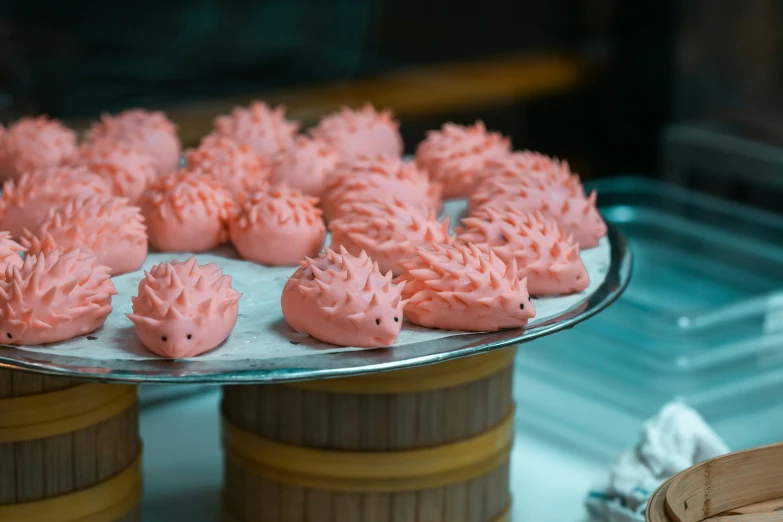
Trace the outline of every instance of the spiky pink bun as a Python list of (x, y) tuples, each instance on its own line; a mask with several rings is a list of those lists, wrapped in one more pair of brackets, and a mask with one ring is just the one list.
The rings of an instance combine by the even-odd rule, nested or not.
[(21, 253), (25, 251), (24, 247), (12, 239), (10, 233), (4, 231), (0, 231), (0, 279), (5, 277), (6, 270), (9, 265), (22, 266), (23, 260)]
[(554, 222), (544, 217), (539, 213), (529, 214), (521, 213), (513, 209), (490, 206), (485, 206), (469, 217), (462, 219), (464, 226), (455, 229), (458, 244), (474, 244), (480, 248), (491, 248), (504, 263), (510, 264), (513, 258), (517, 267), (517, 275), (519, 279), (527, 278), (527, 286), (530, 293), (539, 296), (571, 294), (583, 291), (589, 285), (589, 276), (579, 254), (579, 248), (572, 238), (563, 234)]
[[(572, 178), (553, 184), (551, 179), (544, 179), (530, 175), (525, 171), (497, 170), (492, 171), (487, 170), (486, 175), (468, 200), (468, 213), (473, 213), (487, 205), (506, 205), (510, 202), (519, 199), (525, 199), (530, 206), (523, 211), (538, 211), (545, 201), (561, 202), (574, 197), (584, 197), (584, 191), (579, 181), (574, 182)], [(496, 168), (501, 163), (493, 163)]]
[(187, 168), (206, 174), (221, 183), (237, 197), (242, 197), (269, 180), (270, 173), (270, 167), (264, 158), (255, 154), (248, 145), (241, 144), (231, 138), (217, 135), (209, 135), (202, 140), (198, 148), (186, 151)]
[(243, 202), (236, 218), (231, 221), (230, 228), (231, 241), (243, 259), (266, 265), (281, 266), (296, 266), (307, 256), (316, 256), (323, 245), (326, 232), (321, 216), (322, 212), (317, 206), (317, 198), (302, 195), (299, 191), (290, 189), (284, 185), (276, 185), (253, 193)]
[(99, 121), (94, 123), (86, 134), (87, 141), (92, 142), (106, 139), (125, 142), (145, 151), (153, 158), (153, 166), (158, 174), (167, 174), (177, 169), (180, 160), (181, 148), (176, 127), (166, 116), (163, 112), (152, 112), (141, 109), (130, 109), (115, 115), (104, 114)]
[(600, 238), (606, 235), (607, 227), (596, 207), (596, 191), (585, 197), (581, 183), (567, 182), (554, 184), (531, 178), (519, 177), (511, 183), (501, 178), (487, 179), (470, 199), (469, 207), (472, 214), (489, 204), (501, 207), (507, 207), (523, 213), (541, 212), (545, 217), (551, 218), (566, 235), (572, 235), (582, 250), (598, 246)]
[(443, 185), (443, 198), (469, 197), (478, 178), (485, 168), (487, 159), (509, 154), (511, 145), (509, 139), (496, 132), (488, 132), (482, 121), (477, 121), (473, 126), (465, 126), (446, 122), (440, 130), (429, 131), (426, 138), (418, 146), (416, 152), (416, 162), (420, 169), (427, 171), (431, 179)]
[(359, 257), (352, 256), (342, 247), (339, 253), (325, 247), (325, 252), (315, 259), (308, 258), (287, 282), (282, 292), (281, 303), (283, 315), (290, 327), (299, 332), (305, 333), (321, 341), (342, 346), (369, 347), (392, 345), (399, 334), (403, 319), (403, 309), (406, 302), (400, 297), (404, 284), (392, 284), (392, 273), (381, 274), (377, 265), (363, 251)]
[(140, 208), (130, 205), (127, 199), (110, 197), (92, 196), (87, 198), (77, 199), (57, 209), (50, 210), (48, 216), (35, 231), (24, 230), (21, 241), (29, 256), (56, 250), (63, 252), (76, 248), (96, 255), (98, 264), (109, 267), (111, 276), (138, 270), (146, 258), (148, 249), (146, 229)]
[(450, 330), (489, 331), (526, 326), (528, 320), (535, 316), (535, 311), (530, 301), (525, 278), (521, 280), (516, 276), (517, 268), (513, 260), (507, 266), (492, 250), (483, 251), (474, 245), (446, 245), (434, 244), (427, 247), (418, 247), (416, 256), (400, 262), (404, 271), (394, 282), (407, 283), (401, 295), (409, 300), (405, 310), (405, 317), (413, 323), (426, 327)]
[(105, 139), (82, 144), (72, 161), (73, 164), (87, 167), (91, 171), (108, 179), (112, 185), (114, 195), (127, 198), (132, 202), (137, 202), (147, 186), (156, 175), (154, 164), (154, 158), (142, 149), (130, 143)]
[(75, 153), (77, 138), (75, 132), (63, 126), (59, 121), (40, 116), (33, 118), (22, 118), (11, 125), (6, 129), (0, 124), (0, 182), (11, 179), (17, 179), (25, 173), (33, 173), (39, 170), (60, 165)]
[(449, 234), (449, 217), (438, 223), (434, 210), (411, 206), (396, 199), (386, 200), (375, 199), (367, 202), (354, 202), (345, 206), (343, 216), (329, 223), (331, 234), (331, 249), (336, 250), (342, 245), (351, 255), (359, 255), (363, 250), (376, 262), (383, 273), (390, 271), (396, 276), (402, 272), (402, 268), (398, 265), (399, 260), (415, 256), (417, 247), (436, 243), (451, 244), (452, 238)]
[(476, 191), (480, 191), (483, 183), (489, 180), (493, 180), (501, 183), (514, 184), (520, 179), (537, 181), (551, 187), (555, 190), (562, 190), (573, 191), (584, 196), (584, 191), (578, 175), (572, 173), (567, 162), (532, 151), (517, 151), (512, 153), (491, 158), (486, 161), (484, 172), (479, 176), (476, 186)]
[(321, 204), (328, 221), (339, 218), (342, 214), (341, 207), (352, 202), (377, 199), (386, 200), (395, 198), (412, 206), (432, 209), (438, 212), (441, 206), (441, 185), (430, 182), (425, 174), (418, 169), (414, 163), (404, 161), (397, 156), (382, 155), (373, 157), (362, 157), (350, 164), (342, 164), (330, 178)]
[(306, 195), (321, 198), (328, 178), (336, 169), (339, 161), (337, 153), (332, 147), (320, 140), (299, 136), (294, 144), (277, 156), (272, 166), (271, 183), (285, 183), (292, 188), (299, 190)]
[(34, 230), (45, 218), (49, 210), (65, 204), (72, 199), (94, 195), (110, 196), (112, 192), (111, 184), (103, 177), (90, 171), (84, 166), (59, 166), (41, 170), (34, 174), (25, 174), (17, 180), (7, 181), (3, 186), (0, 198), (0, 230), (9, 231), (12, 237), (20, 237), (24, 229)]
[(173, 261), (154, 265), (149, 272), (145, 271), (138, 287), (138, 296), (132, 297), (133, 313), (127, 315), (135, 326), (138, 337), (144, 346), (154, 353), (167, 358), (193, 357), (216, 348), (228, 337), (236, 324), (238, 315), (238, 302), (241, 296), (231, 285), (231, 277), (226, 275), (214, 264), (198, 265), (195, 257), (191, 257), (185, 262)]
[(0, 337), (5, 344), (20, 345), (37, 345), (64, 341), (96, 330), (103, 324), (112, 310), (111, 299), (117, 292), (110, 278), (108, 268), (98, 264), (95, 255), (75, 249), (64, 253), (58, 251), (26, 256), (22, 266), (8, 265), (4, 280), (0, 277)]
[(247, 108), (241, 107), (235, 107), (229, 115), (218, 116), (214, 121), (215, 133), (219, 135), (226, 136), (240, 143), (247, 145), (258, 155), (269, 161), (279, 152), (290, 147), (299, 128), (299, 123), (287, 120), (285, 116), (286, 110), (283, 106), (272, 108), (262, 101), (254, 101)]
[(349, 161), (360, 156), (368, 156), (381, 155), (400, 156), (403, 152), (404, 146), (402, 138), (399, 132), (399, 123), (393, 119), (391, 112), (387, 110), (378, 112), (370, 103), (358, 110), (352, 110), (346, 107), (335, 113), (325, 116), (316, 127), (311, 130), (311, 135), (326, 142), (336, 150), (342, 160)]
[(210, 250), (227, 241), (228, 237), (228, 223), (235, 213), (235, 203), (232, 195), (223, 185), (206, 175), (186, 170), (180, 170), (157, 179), (150, 185), (141, 200), (140, 205), (147, 224), (147, 231), (150, 243), (159, 250), (178, 252), (187, 251), (198, 252)]

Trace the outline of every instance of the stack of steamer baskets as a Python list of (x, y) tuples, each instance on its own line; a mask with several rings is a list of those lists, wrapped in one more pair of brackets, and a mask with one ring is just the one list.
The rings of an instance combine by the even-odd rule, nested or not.
[(138, 434), (138, 414), (135, 385), (90, 383), (12, 371), (0, 370), (0, 520), (9, 522), (22, 521), (76, 520), (133, 522), (140, 520), (139, 503), (142, 493), (140, 454), (141, 446)]
[(418, 144), (415, 161), (403, 159), (403, 142), (392, 116), (368, 106), (329, 115), (306, 134), (279, 109), (257, 102), (216, 119), (214, 132), (183, 154), (174, 125), (161, 113), (132, 110), (97, 121), (79, 143), (74, 132), (47, 118), (25, 118), (0, 131), (0, 338), (0, 521), (128, 522), (140, 519), (141, 473), (135, 384), (147, 382), (223, 383), (224, 518), (233, 522), (469, 522), (510, 521), (509, 458), (514, 436), (513, 368), (515, 347), (588, 318), (618, 298), (630, 278), (631, 256), (621, 235), (598, 215), (595, 194), (587, 194), (567, 163), (530, 151), (513, 152), (509, 140), (477, 123), (469, 126), (448, 123)]
[(423, 367), (357, 377), (275, 385), (228, 386), (224, 388), (225, 508), (229, 520), (258, 521), (289, 520), (321, 522), (330, 520), (353, 521), (509, 521), (509, 458), (513, 437), (513, 416), (512, 383), (514, 348), (508, 348), (481, 355)]

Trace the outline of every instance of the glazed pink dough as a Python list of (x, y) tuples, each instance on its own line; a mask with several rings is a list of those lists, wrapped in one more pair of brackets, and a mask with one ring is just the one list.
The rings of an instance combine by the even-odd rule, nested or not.
[(299, 136), (293, 145), (278, 155), (272, 165), (271, 183), (285, 183), (292, 188), (299, 190), (306, 195), (321, 198), (328, 179), (336, 169), (339, 161), (337, 152), (330, 146), (320, 140)]
[(401, 295), (410, 300), (405, 309), (405, 317), (411, 322), (425, 327), (449, 330), (489, 331), (526, 326), (528, 320), (535, 316), (535, 311), (530, 301), (525, 278), (520, 281), (516, 274), (517, 269), (513, 260), (508, 266), (491, 251), (484, 252), (474, 245), (446, 245), (434, 244), (429, 247), (418, 247), (416, 256), (401, 262), (404, 272), (394, 282), (406, 284)]
[(39, 170), (60, 165), (75, 153), (77, 140), (75, 132), (63, 126), (60, 122), (42, 116), (34, 118), (23, 118), (11, 125), (6, 129), (0, 124), (0, 182), (11, 179), (17, 179), (27, 172), (31, 174)]
[(482, 208), (470, 217), (461, 219), (464, 226), (455, 229), (458, 244), (467, 244), (472, 243), (481, 248), (491, 248), (506, 265), (514, 260), (517, 267), (517, 275), (520, 279), (527, 278), (527, 286), (530, 294), (540, 296), (570, 294), (580, 292), (589, 285), (589, 276), (579, 254), (579, 248), (572, 238), (565, 236), (553, 221), (545, 218), (539, 213), (533, 214), (523, 214), (512, 209), (489, 206)]
[(50, 209), (59, 207), (73, 199), (95, 195), (110, 196), (112, 192), (111, 184), (104, 178), (90, 171), (86, 167), (70, 166), (60, 166), (39, 171), (35, 175), (26, 174), (16, 181), (7, 181), (3, 186), (0, 198), (0, 230), (9, 231), (12, 237), (20, 237), (24, 228), (34, 230), (46, 217)]
[(532, 151), (517, 151), (512, 153), (487, 159), (484, 172), (478, 176), (475, 192), (480, 192), (484, 182), (491, 180), (506, 184), (515, 184), (519, 179), (536, 181), (544, 184), (555, 191), (576, 192), (584, 197), (584, 191), (578, 175), (572, 173), (567, 162)]
[(487, 179), (471, 198), (469, 206), (471, 213), (489, 204), (512, 208), (522, 213), (540, 212), (546, 217), (553, 219), (564, 233), (572, 235), (582, 250), (598, 246), (600, 238), (606, 235), (607, 227), (596, 207), (596, 191), (592, 192), (589, 197), (585, 196), (581, 184), (570, 181), (564, 184), (550, 184), (522, 177), (510, 183), (500, 179)]
[(105, 139), (83, 144), (72, 160), (72, 164), (86, 167), (91, 171), (106, 178), (112, 185), (114, 195), (127, 198), (132, 202), (137, 202), (148, 185), (156, 175), (154, 163), (154, 158), (142, 149), (129, 143)]
[(536, 211), (546, 201), (552, 204), (560, 204), (572, 198), (585, 198), (584, 191), (580, 180), (572, 178), (556, 183), (522, 174), (516, 176), (507, 171), (503, 174), (492, 173), (489, 170), (487, 175), (468, 199), (468, 213), (473, 213), (485, 206), (493, 204), (503, 205), (512, 200), (523, 199)]
[(75, 249), (63, 254), (58, 251), (26, 257), (21, 267), (11, 266), (6, 273), (6, 280), (0, 279), (0, 337), (5, 344), (20, 345), (35, 345), (59, 342), (92, 332), (100, 328), (112, 310), (111, 299), (117, 292), (110, 278), (108, 267), (97, 264), (97, 256)]
[(146, 258), (148, 249), (146, 229), (140, 208), (130, 205), (127, 199), (101, 196), (92, 197), (75, 200), (55, 210), (50, 210), (48, 216), (35, 231), (24, 231), (21, 241), (28, 253), (33, 255), (54, 250), (67, 251), (74, 248), (97, 255), (97, 263), (109, 267), (111, 276), (138, 270)]
[(379, 265), (379, 269), (384, 273), (391, 271), (394, 276), (400, 275), (402, 268), (397, 264), (400, 260), (415, 255), (417, 246), (429, 245), (434, 242), (450, 244), (453, 240), (449, 234), (449, 218), (438, 223), (434, 210), (411, 206), (396, 199), (387, 201), (376, 199), (366, 203), (354, 202), (344, 207), (345, 212), (341, 218), (330, 222), (329, 227), (332, 235), (331, 248), (336, 251), (342, 245), (353, 255), (359, 255), (363, 250)]
[(341, 207), (351, 202), (395, 198), (413, 206), (432, 209), (439, 213), (441, 206), (441, 186), (428, 180), (426, 174), (420, 171), (414, 163), (405, 161), (395, 156), (382, 155), (370, 158), (361, 157), (349, 165), (342, 165), (329, 180), (322, 201), (322, 205), (327, 221), (339, 218), (342, 213)]
[(198, 265), (194, 256), (185, 262), (173, 261), (156, 265), (144, 275), (138, 286), (138, 296), (132, 298), (133, 314), (126, 314), (136, 327), (136, 332), (142, 344), (154, 353), (167, 358), (178, 358), (193, 357), (214, 349), (226, 339), (236, 324), (238, 316), (238, 302), (241, 296), (231, 285), (231, 277), (226, 275), (214, 264)]
[(341, 159), (349, 162), (360, 156), (390, 155), (399, 157), (403, 152), (404, 146), (402, 138), (399, 132), (399, 123), (393, 119), (391, 112), (387, 110), (379, 112), (369, 103), (360, 109), (355, 111), (345, 107), (339, 111), (323, 118), (316, 127), (311, 130), (311, 135), (327, 143), (336, 150)]
[(9, 233), (4, 231), (0, 231), (0, 279), (5, 277), (7, 267), (10, 265), (21, 267), (23, 262), (21, 254), (25, 250), (22, 246), (12, 239)]
[(235, 214), (235, 204), (232, 194), (219, 183), (208, 176), (185, 170), (181, 170), (159, 178), (152, 183), (142, 198), (141, 203), (142, 212), (145, 217), (150, 244), (159, 250), (166, 252), (181, 252), (186, 251), (199, 252), (213, 249), (228, 240), (228, 224)]
[(230, 228), (231, 241), (243, 259), (266, 265), (281, 266), (296, 266), (307, 256), (316, 256), (323, 245), (326, 233), (323, 221), (321, 217), (322, 211), (316, 207), (317, 198), (302, 195), (299, 191), (293, 190), (284, 185), (276, 185), (253, 193), (243, 202), (238, 216), (231, 221)]
[(478, 178), (485, 168), (485, 164), (488, 159), (510, 153), (510, 140), (495, 132), (487, 132), (483, 122), (477, 121), (473, 126), (466, 126), (449, 123), (444, 124), (440, 130), (429, 131), (425, 140), (420, 143), (416, 151), (416, 162), (419, 168), (428, 172), (430, 179), (443, 185), (443, 198), (446, 199), (469, 196)]
[(259, 156), (247, 145), (239, 143), (231, 138), (215, 135), (209, 135), (203, 139), (197, 149), (191, 149), (186, 152), (187, 168), (208, 175), (222, 184), (238, 198), (242, 198), (250, 192), (261, 186), (268, 181), (270, 174), (270, 168), (266, 160)]
[(392, 345), (401, 330), (405, 300), (400, 298), (404, 284), (396, 285), (391, 282), (391, 274), (381, 275), (377, 265), (364, 253), (358, 257), (351, 256), (344, 248), (339, 254), (326, 247), (325, 253), (315, 259), (308, 258), (287, 282), (282, 292), (281, 303), (283, 315), (290, 327), (299, 332), (305, 333), (321, 341), (342, 346), (369, 347)]
[(285, 116), (286, 109), (281, 106), (270, 108), (266, 103), (259, 101), (254, 101), (247, 108), (235, 107), (229, 115), (218, 116), (214, 123), (216, 134), (231, 138), (240, 143), (248, 145), (257, 155), (262, 156), (266, 161), (271, 161), (277, 153), (291, 146), (299, 128), (299, 123), (287, 120)]
[(177, 169), (180, 159), (181, 147), (176, 127), (162, 112), (152, 112), (141, 109), (130, 109), (115, 115), (104, 114), (99, 121), (94, 123), (85, 135), (88, 142), (93, 142), (106, 139), (128, 143), (147, 152), (154, 160), (153, 166), (158, 174), (167, 174)]

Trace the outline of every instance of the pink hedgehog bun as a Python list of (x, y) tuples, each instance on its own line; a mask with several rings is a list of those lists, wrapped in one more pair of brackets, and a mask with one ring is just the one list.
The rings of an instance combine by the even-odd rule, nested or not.
[(418, 145), (416, 153), (416, 162), (420, 168), (427, 171), (431, 179), (443, 185), (443, 198), (467, 197), (471, 193), (489, 158), (501, 156), (510, 153), (510, 140), (495, 132), (487, 132), (483, 122), (478, 121), (472, 126), (466, 126), (449, 123), (444, 124), (440, 130), (427, 132), (427, 138)]
[(580, 183), (567, 182), (563, 184), (548, 184), (535, 179), (520, 177), (510, 184), (502, 179), (487, 179), (470, 199), (469, 207), (472, 213), (489, 204), (512, 208), (521, 213), (541, 212), (544, 216), (552, 219), (565, 234), (572, 235), (582, 250), (598, 246), (600, 238), (606, 235), (607, 227), (596, 207), (596, 195), (595, 191), (586, 197)]
[(21, 267), (23, 263), (23, 259), (20, 254), (26, 250), (23, 247), (12, 239), (10, 234), (8, 232), (0, 231), (0, 280), (5, 276), (6, 270), (9, 265), (14, 265), (18, 267)]
[(320, 140), (299, 136), (294, 145), (279, 154), (273, 163), (271, 177), (271, 183), (279, 183), (283, 182), (307, 195), (321, 198), (329, 177), (336, 169), (339, 161), (337, 153), (333, 148)]
[(237, 217), (232, 220), (230, 227), (231, 240), (240, 255), (244, 259), (267, 265), (292, 266), (298, 265), (306, 256), (314, 256), (321, 250), (325, 237), (325, 227), (321, 217), (322, 211), (316, 207), (317, 198), (302, 195), (299, 191), (291, 190), (284, 184), (253, 192), (243, 203)]
[(75, 132), (64, 127), (60, 122), (42, 116), (34, 118), (22, 118), (13, 124), (6, 130), (0, 124), (0, 182), (11, 179), (17, 179), (25, 173), (33, 173), (39, 170), (60, 165), (75, 153), (77, 140)]
[(27, 256), (21, 268), (11, 264), (7, 269), (5, 280), (0, 279), (0, 337), (3, 343), (17, 345), (33, 345), (59, 342), (92, 332), (102, 326), (112, 309), (111, 297), (117, 293), (108, 273), (108, 268), (97, 264), (96, 256), (75, 249), (65, 253), (57, 251)]
[(145, 260), (147, 253), (147, 236), (143, 218), (139, 207), (131, 206), (126, 198), (107, 198), (98, 195), (73, 201), (56, 210), (52, 210), (34, 233), (25, 229), (21, 240), (29, 255), (56, 250), (63, 252), (78, 248), (84, 252), (94, 253), (97, 257), (97, 263), (109, 267), (111, 276), (138, 270)]
[(16, 181), (9, 181), (4, 184), (0, 198), (0, 230), (8, 230), (13, 237), (20, 237), (24, 229), (34, 230), (47, 215), (49, 210), (63, 205), (73, 199), (95, 195), (111, 196), (111, 184), (104, 178), (83, 167), (73, 166), (61, 166), (39, 171), (35, 174), (25, 174)]
[(381, 275), (376, 264), (364, 252), (358, 257), (354, 257), (342, 248), (339, 254), (326, 247), (325, 253), (315, 259), (308, 258), (287, 282), (283, 290), (281, 300), (282, 311), (286, 321), (293, 330), (307, 334), (321, 341), (342, 346), (370, 347), (390, 345), (394, 343), (401, 329), (403, 309), (406, 302), (400, 297), (404, 284), (395, 285), (391, 282), (392, 274)]
[(235, 204), (231, 193), (220, 184), (208, 176), (185, 170), (180, 170), (155, 180), (141, 199), (142, 212), (145, 217), (150, 244), (162, 251), (192, 251), (197, 252), (211, 250), (228, 240), (228, 223), (234, 214)]
[(225, 136), (209, 135), (203, 139), (197, 149), (191, 149), (186, 152), (187, 168), (208, 175), (222, 184), (237, 197), (241, 197), (260, 186), (268, 180), (270, 173), (269, 164), (260, 156), (256, 155), (250, 147)]
[(485, 206), (493, 204), (500, 205), (505, 205), (514, 200), (525, 200), (530, 208), (522, 209), (526, 211), (539, 210), (546, 200), (559, 203), (575, 197), (585, 197), (581, 182), (573, 178), (561, 179), (559, 183), (549, 179), (532, 176), (527, 172), (509, 171), (496, 171), (488, 171), (482, 182), (478, 185), (468, 201), (468, 211), (473, 213)]
[(504, 263), (509, 264), (513, 259), (517, 267), (517, 275), (519, 279), (527, 278), (528, 289), (531, 294), (540, 296), (569, 294), (580, 292), (589, 285), (589, 276), (579, 254), (579, 248), (572, 238), (564, 236), (555, 223), (544, 218), (540, 213), (530, 214), (519, 213), (513, 209), (487, 206), (463, 220), (464, 227), (455, 228), (458, 244), (474, 244), (481, 248), (491, 248)]
[(552, 216), (556, 223), (578, 243), (581, 249), (593, 248), (599, 245), (600, 239), (606, 235), (608, 230), (605, 222), (597, 209), (596, 203), (597, 195), (595, 190), (587, 197), (576, 196), (563, 202), (551, 202), (543, 206), (542, 213)]
[(230, 115), (217, 116), (214, 123), (216, 134), (231, 138), (240, 143), (247, 145), (258, 155), (269, 161), (279, 152), (291, 146), (299, 127), (299, 123), (290, 121), (285, 118), (285, 108), (281, 106), (270, 108), (266, 103), (259, 101), (254, 101), (247, 108), (237, 107), (233, 109)]
[(341, 218), (330, 222), (329, 227), (332, 234), (331, 248), (335, 250), (342, 245), (350, 254), (357, 255), (364, 250), (377, 263), (382, 272), (391, 271), (394, 276), (398, 275), (403, 271), (397, 263), (402, 259), (415, 255), (417, 246), (428, 245), (435, 242), (449, 244), (453, 241), (449, 235), (449, 219), (438, 222), (433, 209), (423, 209), (406, 204), (396, 199), (387, 201), (375, 199), (366, 203), (358, 202), (351, 203), (344, 207), (345, 213)]
[(132, 109), (113, 115), (104, 114), (99, 122), (95, 122), (87, 132), (86, 138), (89, 143), (105, 139), (126, 142), (148, 153), (153, 159), (153, 166), (158, 174), (167, 174), (177, 169), (180, 159), (181, 147), (176, 128), (163, 112), (151, 112), (141, 109)]
[(320, 139), (332, 146), (344, 161), (351, 161), (360, 156), (370, 156), (381, 155), (400, 156), (403, 152), (404, 147), (402, 138), (399, 132), (399, 123), (393, 119), (390, 111), (386, 110), (378, 112), (369, 103), (360, 109), (355, 111), (345, 107), (339, 111), (323, 118), (315, 128), (311, 130), (311, 136)]
[(406, 284), (402, 296), (409, 299), (404, 315), (411, 322), (425, 327), (449, 330), (489, 331), (526, 326), (529, 319), (535, 317), (535, 310), (530, 302), (525, 279), (519, 280), (516, 274), (517, 270), (513, 259), (508, 266), (491, 251), (484, 252), (474, 245), (446, 245), (434, 244), (429, 247), (418, 247), (417, 255), (401, 262), (405, 272), (394, 281)]
[(138, 297), (132, 297), (133, 313), (126, 316), (134, 323), (139, 338), (143, 345), (156, 354), (168, 358), (192, 357), (214, 349), (226, 339), (236, 324), (238, 316), (238, 302), (241, 296), (231, 285), (231, 277), (226, 275), (214, 264), (198, 265), (194, 256), (185, 262), (173, 261), (156, 265), (144, 275), (138, 286)]
[(322, 205), (326, 217), (329, 221), (340, 217), (342, 213), (341, 207), (351, 202), (396, 198), (410, 205), (425, 208), (430, 208), (438, 212), (441, 206), (441, 185), (430, 183), (425, 174), (418, 170), (415, 164), (404, 161), (398, 157), (385, 155), (381, 156), (360, 158), (350, 165), (344, 164), (331, 177), (325, 190)]
[(153, 157), (143, 150), (129, 143), (103, 139), (93, 142), (83, 144), (73, 160), (74, 164), (87, 167), (90, 171), (105, 177), (111, 182), (114, 195), (127, 198), (132, 202), (138, 201), (147, 186), (156, 175)]
[(515, 184), (520, 178), (540, 182), (557, 190), (575, 191), (584, 196), (584, 192), (578, 176), (572, 173), (567, 162), (532, 151), (519, 151), (487, 159), (484, 173), (477, 178), (476, 190), (480, 191), (484, 182), (491, 180), (508, 184)]

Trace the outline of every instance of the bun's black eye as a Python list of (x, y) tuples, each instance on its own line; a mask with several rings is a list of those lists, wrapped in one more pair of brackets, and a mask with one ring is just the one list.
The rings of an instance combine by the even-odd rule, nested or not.
[(161, 340), (165, 342), (166, 340), (167, 342), (167, 338), (166, 336), (162, 336), (161, 339)]
[(380, 319), (376, 319), (376, 325), (380, 325)]
[(398, 317), (394, 317), (394, 321), (397, 322), (399, 322), (399, 318)]
[(188, 334), (187, 337), (188, 341), (189, 340), (192, 338), (192, 334)]
[(524, 303), (521, 303), (520, 305), (520, 309), (524, 309)]
[(11, 333), (10, 332), (6, 334), (9, 339), (12, 339), (13, 337)]

